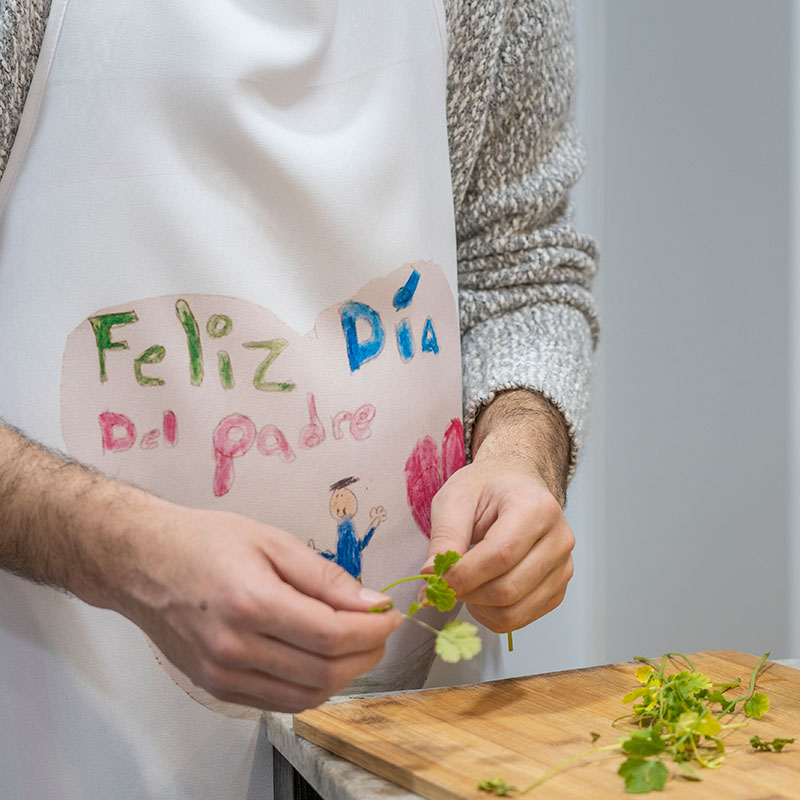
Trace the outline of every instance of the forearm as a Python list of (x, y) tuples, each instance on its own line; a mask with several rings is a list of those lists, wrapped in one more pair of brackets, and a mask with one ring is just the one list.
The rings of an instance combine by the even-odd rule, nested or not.
[(26, 438), (14, 429), (0, 424), (0, 567), (37, 582), (63, 588), (92, 604), (117, 610), (114, 593), (132, 562), (133, 542), (121, 521), (135, 519), (149, 501), (149, 496), (137, 489), (112, 481), (74, 462), (54, 454)]
[(565, 504), (570, 462), (570, 438), (564, 418), (554, 405), (538, 393), (522, 389), (506, 391), (498, 395), (478, 416), (473, 432), (472, 447), (474, 460), (490, 457), (519, 463), (540, 477), (561, 506)]
[[(570, 0), (557, 0), (547, 3), (516, 3), (506, 18), (496, 60), (474, 57), (477, 29), (455, 27), (455, 45), (466, 55), (454, 61), (450, 79), (451, 152), (462, 159), (454, 161), (465, 424), (467, 452), (474, 451), (471, 440), (476, 417), (500, 391), (523, 389), (541, 393), (564, 418), (570, 438), (569, 473), (574, 472), (587, 421), (593, 356), (598, 336), (598, 313), (591, 289), (598, 256), (594, 241), (576, 231), (568, 194), (581, 173), (585, 156), (572, 120), (574, 65), (572, 11)], [(485, 106), (476, 105), (480, 69), (492, 71), (491, 92), (484, 96)], [(493, 4), (466, 4), (487, 16)], [(476, 119), (482, 120), (476, 131), (469, 128)]]

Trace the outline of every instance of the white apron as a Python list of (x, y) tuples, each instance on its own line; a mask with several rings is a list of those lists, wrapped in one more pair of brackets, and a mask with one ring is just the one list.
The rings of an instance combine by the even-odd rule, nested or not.
[[(375, 589), (418, 569), (426, 551), (431, 494), (463, 460), (454, 229), (445, 115), (446, 38), (442, 0), (143, 0), (134, 4), (94, 0), (54, 0), (40, 61), (0, 192), (0, 311), (6, 338), (0, 352), (0, 416), (44, 443), (186, 506), (236, 511), (285, 529)], [(0, 576), (0, 697), (11, 724), (0, 724), (0, 768), (9, 797), (238, 797), (247, 783), (253, 727), (210, 714), (189, 700), (159, 668), (140, 631), (122, 618), (5, 574)], [(391, 638), (383, 663), (353, 688), (367, 691), (419, 686), (426, 677), (433, 642), (408, 623)], [(33, 777), (11, 767), (38, 757), (50, 770)], [(392, 596), (406, 607), (419, 587), (407, 584)], [(197, 700), (206, 698), (172, 674)]]

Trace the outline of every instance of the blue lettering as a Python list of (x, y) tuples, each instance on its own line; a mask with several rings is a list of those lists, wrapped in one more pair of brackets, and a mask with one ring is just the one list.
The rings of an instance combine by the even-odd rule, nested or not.
[(414, 347), (409, 319), (406, 318), (396, 325), (396, 337), (398, 350), (403, 361), (408, 361), (414, 356)]
[(438, 354), (439, 350), (438, 342), (431, 318), (430, 317), (426, 320), (423, 332), (421, 348), (423, 352), (433, 352), (434, 354)]
[(398, 290), (395, 295), (393, 300), (393, 304), (396, 310), (400, 310), (405, 308), (411, 303), (417, 288), (420, 279), (420, 275), (417, 270), (413, 270), (405, 285)]
[[(385, 337), (383, 326), (377, 312), (369, 306), (355, 301), (350, 301), (342, 306), (340, 314), (351, 372), (354, 372), (361, 367), (363, 363), (376, 357), (382, 351)], [(356, 324), (359, 319), (366, 321), (369, 325), (371, 330), (370, 337), (363, 341), (359, 341)]]

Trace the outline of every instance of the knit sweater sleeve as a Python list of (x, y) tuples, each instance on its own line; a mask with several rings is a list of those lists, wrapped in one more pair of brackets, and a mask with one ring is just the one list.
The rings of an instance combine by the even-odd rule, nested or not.
[(50, 7), (52, 0), (0, 0), (0, 178), (4, 172), (17, 130), (38, 57)]
[(574, 64), (572, 19), (569, 3), (550, 0), (540, 2), (479, 0), (462, 5), (473, 18), (451, 25), (449, 117), (458, 246), (460, 312), (461, 316), (465, 423), (468, 441), (477, 415), (502, 389), (527, 388), (546, 396), (562, 412), (571, 437), (570, 476), (574, 471), (587, 417), (593, 354), (598, 334), (597, 312), (590, 290), (597, 257), (594, 241), (574, 231), (568, 193), (583, 169), (584, 156), (572, 119)]

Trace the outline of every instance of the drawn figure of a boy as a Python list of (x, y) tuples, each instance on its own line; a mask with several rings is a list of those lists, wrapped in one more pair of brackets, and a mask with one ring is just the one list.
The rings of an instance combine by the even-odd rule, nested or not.
[(337, 522), (338, 542), (336, 552), (320, 551), (321, 556), (333, 560), (355, 578), (360, 580), (362, 568), (362, 551), (366, 548), (380, 523), (386, 520), (386, 512), (381, 505), (370, 510), (370, 528), (361, 540), (357, 537), (353, 520), (359, 506), (355, 495), (349, 487), (359, 479), (352, 476), (340, 480), (331, 485), (330, 513)]

